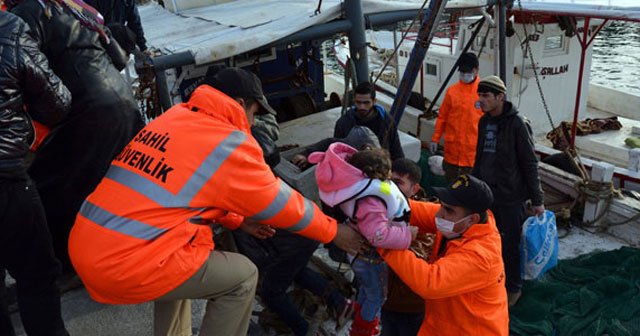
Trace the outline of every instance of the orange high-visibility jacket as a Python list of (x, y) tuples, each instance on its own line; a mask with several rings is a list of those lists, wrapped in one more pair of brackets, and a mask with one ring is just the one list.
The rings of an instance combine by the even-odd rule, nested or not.
[(475, 81), (469, 84), (459, 81), (448, 89), (442, 104), (439, 110), (439, 115), (436, 121), (435, 129), (432, 138), (432, 142), (439, 142), (444, 131), (444, 161), (452, 165), (464, 167), (473, 167), (475, 159), (479, 119), (483, 114), (477, 103), (478, 99), (477, 89), (480, 78), (476, 77)]
[[(443, 237), (438, 231), (434, 245), (434, 249), (429, 262), (417, 258), (413, 252), (406, 250), (384, 250), (380, 251), (384, 259), (393, 270), (412, 291), (425, 299), (425, 317), (418, 334), (422, 336), (427, 335), (493, 335), (508, 336), (509, 321), (504, 269), (501, 253), (501, 239), (492, 214), (490, 214), (487, 224), (473, 224), (460, 238), (449, 241), (444, 250), (440, 251)], [(441, 205), (431, 203), (410, 201), (412, 214), (410, 223), (419, 227), (422, 232), (436, 232), (434, 217)]]
[(214, 247), (212, 230), (208, 224), (214, 222), (233, 227), (241, 224), (234, 214), (251, 218), (266, 224), (292, 231), (315, 240), (326, 242), (333, 240), (337, 230), (336, 222), (322, 213), (314, 203), (306, 199), (275, 176), (264, 161), (262, 150), (250, 134), (250, 127), (243, 109), (237, 102), (211, 87), (203, 85), (196, 89), (188, 103), (176, 105), (141, 130), (113, 161), (105, 177), (81, 207), (69, 239), (69, 252), (73, 265), (93, 299), (102, 303), (128, 304), (154, 300), (174, 289), (192, 276), (206, 261)]

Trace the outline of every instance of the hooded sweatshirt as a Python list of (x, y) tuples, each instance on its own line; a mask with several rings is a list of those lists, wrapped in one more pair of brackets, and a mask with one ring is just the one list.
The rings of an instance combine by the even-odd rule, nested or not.
[[(330, 145), (326, 153), (318, 152), (312, 153), (309, 157), (309, 162), (318, 164), (316, 170), (316, 178), (321, 200), (332, 207), (337, 206), (354, 221), (359, 231), (373, 246), (391, 249), (407, 249), (411, 242), (411, 234), (406, 222), (397, 219), (408, 211), (407, 201), (393, 182), (388, 180), (383, 181), (370, 179), (359, 169), (346, 162), (348, 157), (358, 151), (354, 148), (338, 142)], [(379, 196), (368, 193), (366, 189), (374, 191), (373, 185), (379, 186)]]

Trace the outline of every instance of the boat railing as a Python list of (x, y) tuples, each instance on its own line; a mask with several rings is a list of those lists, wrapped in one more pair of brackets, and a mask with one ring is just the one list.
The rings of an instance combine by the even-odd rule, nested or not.
[[(455, 53), (454, 52), (454, 41), (458, 40), (459, 24), (457, 20), (455, 22), (441, 21), (438, 26), (431, 44), (448, 48), (451, 54)], [(405, 39), (411, 41), (415, 41), (417, 37), (417, 32), (414, 31), (416, 30), (410, 29)], [(404, 30), (403, 33), (407, 32), (407, 30)]]

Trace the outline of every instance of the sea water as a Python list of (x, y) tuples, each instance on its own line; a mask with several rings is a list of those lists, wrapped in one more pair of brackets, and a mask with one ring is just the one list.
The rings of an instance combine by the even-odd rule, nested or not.
[(640, 95), (640, 23), (613, 21), (601, 31), (594, 41), (593, 53), (591, 71), (591, 82), (629, 93)]

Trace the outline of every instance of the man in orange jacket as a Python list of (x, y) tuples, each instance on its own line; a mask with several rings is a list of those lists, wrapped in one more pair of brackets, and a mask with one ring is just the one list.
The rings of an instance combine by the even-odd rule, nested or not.
[(460, 175), (446, 188), (433, 188), (443, 204), (410, 201), (411, 211), (411, 224), (419, 227), (422, 232), (436, 233), (434, 249), (428, 261), (416, 257), (410, 250), (380, 250), (381, 256), (406, 285), (425, 300), (425, 318), (418, 335), (492, 335), (505, 336), (509, 335), (508, 324), (508, 314), (506, 290), (504, 286), (505, 276), (501, 253), (500, 237), (492, 214), (487, 211), (493, 200), (491, 190), (484, 182), (470, 175)]
[(265, 161), (258, 143), (250, 136), (250, 126), (254, 114), (260, 109), (270, 110), (256, 75), (240, 69), (230, 68), (220, 71), (195, 90), (188, 102), (174, 106), (142, 129), (113, 161), (105, 177), (81, 207), (69, 239), (69, 251), (73, 265), (94, 300), (111, 304), (132, 304), (155, 300), (154, 335), (191, 335), (190, 298), (209, 299), (199, 335), (246, 335), (257, 281), (257, 270), (249, 260), (240, 254), (214, 251), (212, 226), (217, 224), (233, 229), (238, 228), (246, 217), (253, 225), (245, 220), (243, 225), (263, 237), (274, 234), (271, 228), (256, 223), (279, 227), (322, 242), (333, 241), (346, 250), (357, 251), (360, 247), (360, 237), (351, 229), (322, 214), (318, 207), (273, 175)]
[(479, 62), (475, 54), (471, 53), (465, 53), (460, 56), (459, 69), (460, 81), (448, 88), (441, 106), (431, 141), (430, 149), (432, 153), (436, 152), (441, 138), (444, 132), (444, 159), (443, 166), (446, 178), (450, 182), (460, 174), (469, 174), (474, 166), (479, 120), (483, 114), (478, 103), (478, 96), (477, 91), (479, 80), (478, 74)]

